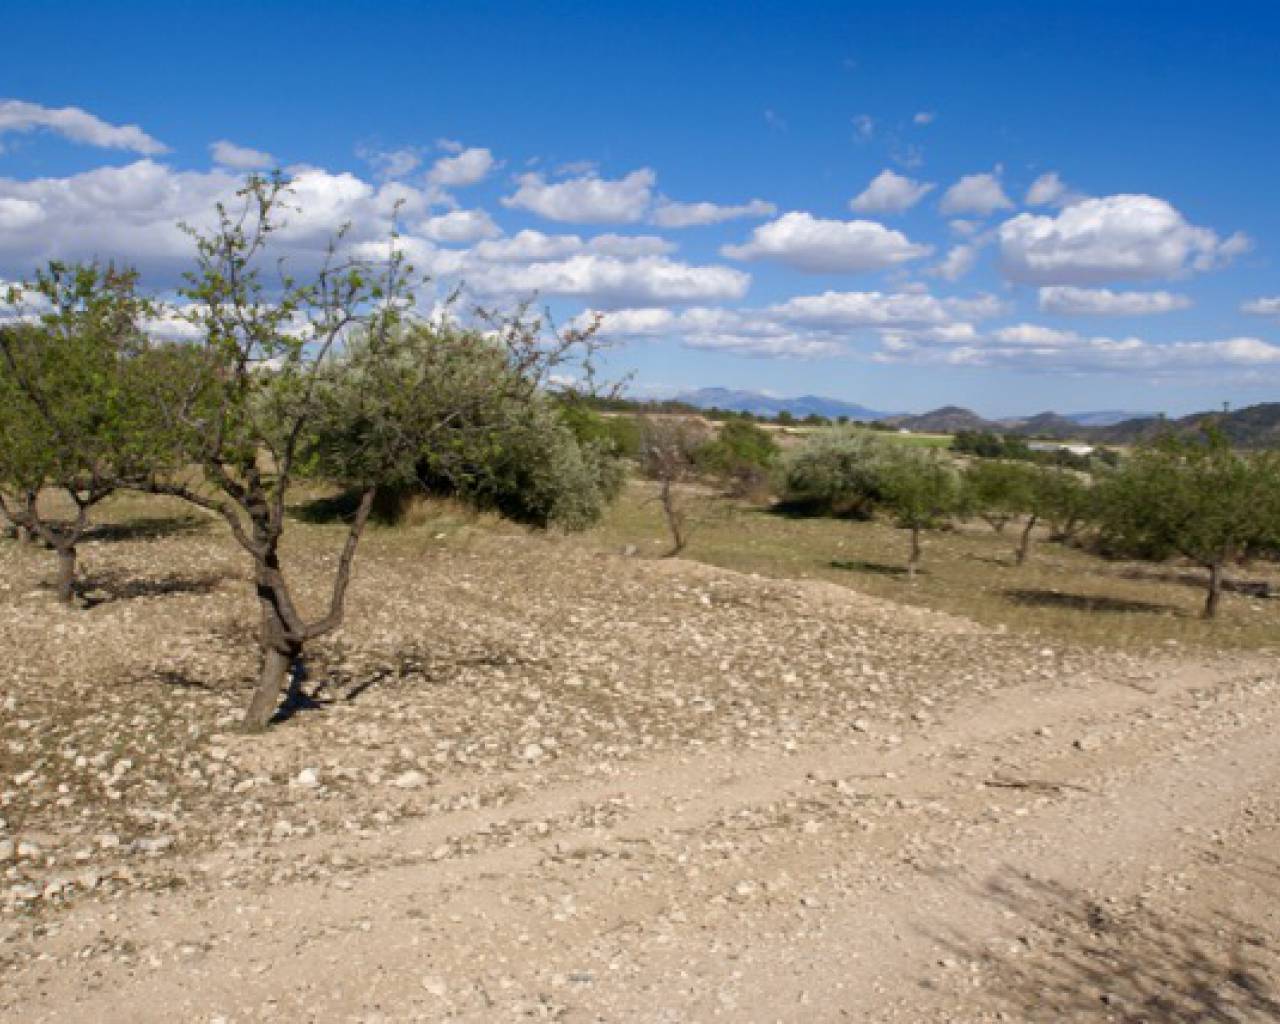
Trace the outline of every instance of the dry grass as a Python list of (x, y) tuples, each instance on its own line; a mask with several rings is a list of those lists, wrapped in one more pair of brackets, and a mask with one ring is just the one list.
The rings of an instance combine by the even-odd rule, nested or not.
[[(685, 557), (724, 567), (774, 577), (823, 579), (884, 598), (956, 614), (1013, 632), (1107, 647), (1136, 648), (1177, 644), (1207, 648), (1260, 649), (1275, 645), (1280, 619), (1280, 603), (1227, 594), (1217, 622), (1200, 620), (1204, 590), (1188, 583), (1149, 578), (1160, 574), (1200, 577), (1195, 568), (1110, 561), (1047, 540), (1039, 529), (1029, 562), (1020, 568), (1013, 563), (1016, 525), (998, 536), (983, 523), (965, 524), (951, 532), (933, 532), (926, 536), (923, 573), (913, 585), (904, 578), (907, 535), (887, 524), (787, 517), (762, 508), (725, 501), (695, 528)], [(645, 485), (635, 483), (591, 539), (609, 546), (635, 545), (642, 556), (661, 555), (667, 546), (658, 508), (649, 500)], [(1280, 569), (1258, 563), (1247, 570), (1247, 578), (1280, 581)]]

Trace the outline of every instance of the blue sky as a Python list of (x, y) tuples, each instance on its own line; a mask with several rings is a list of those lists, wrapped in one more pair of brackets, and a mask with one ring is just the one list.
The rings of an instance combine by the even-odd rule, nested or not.
[(302, 262), (343, 219), (356, 220), (355, 245), (375, 246), (399, 197), (407, 246), (444, 287), (463, 280), (481, 302), (505, 304), (535, 291), (563, 321), (597, 308), (618, 345), (611, 364), (653, 393), (709, 385), (828, 395), (899, 411), (956, 402), (990, 415), (1109, 408), (1179, 411), (1276, 399), (1280, 375), (1280, 209), (1273, 197), (1280, 156), (1280, 12), (1266, 4), (815, 4), (428, 3), (64, 4), (6, 10), (7, 62), (0, 80), (0, 278), (18, 279), (47, 257), (125, 256), (139, 263), (158, 290), (170, 287), (187, 257), (174, 220), (196, 220), (251, 167), (282, 165), (297, 177), (306, 212), (286, 239)]

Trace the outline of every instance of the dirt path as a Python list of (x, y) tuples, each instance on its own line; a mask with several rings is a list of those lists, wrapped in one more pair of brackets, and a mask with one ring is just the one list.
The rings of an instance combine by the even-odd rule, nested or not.
[[(133, 869), (153, 882), (90, 893), (40, 913), (9, 913), (1, 925), (0, 1019), (19, 1021), (767, 1021), (1280, 1021), (1280, 682), (1268, 658), (1080, 658), (1050, 649), (1013, 652), (974, 631), (947, 632), (955, 671), (973, 676), (983, 650), (993, 657), (992, 679), (950, 692), (939, 681), (891, 702), (890, 690), (948, 676), (947, 667), (893, 658), (908, 633), (858, 634), (858, 650), (876, 666), (858, 674), (841, 727), (809, 713), (804, 697), (770, 706), (770, 719), (738, 741), (704, 742), (698, 733), (619, 756), (596, 741), (523, 769), (500, 759), (469, 778), (391, 776), (327, 799), (325, 787), (295, 780), (265, 814), (268, 836), (240, 837), (228, 815), (226, 837), (143, 858)], [(676, 578), (728, 634), (762, 582), (726, 580), (703, 601), (706, 572), (632, 568), (622, 587)], [(216, 758), (293, 775), (322, 727), (305, 722), (264, 750), (218, 736)], [(366, 743), (436, 750), (404, 723), (415, 696), (391, 690), (372, 706), (401, 725), (347, 723)], [(681, 689), (683, 714), (719, 720), (742, 709), (693, 678), (680, 683), (715, 705), (706, 711)], [(697, 676), (696, 662), (649, 649), (635, 657)], [(834, 600), (807, 613), (834, 623), (851, 613)], [(942, 637), (925, 618), (909, 626), (920, 637)], [(499, 610), (508, 623), (527, 621), (512, 607)]]

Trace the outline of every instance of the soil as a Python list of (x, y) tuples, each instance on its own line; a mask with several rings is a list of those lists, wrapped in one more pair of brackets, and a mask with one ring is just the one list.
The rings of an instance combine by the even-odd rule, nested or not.
[[(85, 544), (89, 608), (60, 609), (41, 582), (50, 570), (44, 552), (0, 543), (0, 1019), (25, 1022), (470, 1021), (1280, 1021), (1280, 688), (1272, 654), (1107, 650), (1016, 635), (824, 583), (765, 579), (682, 561), (632, 558), (569, 540), (484, 531), (451, 537), (375, 531), (357, 563), (346, 629), (311, 652), (303, 702), (261, 737), (235, 730), (254, 680), (253, 602), (243, 561), (217, 530), (179, 525)], [(316, 566), (302, 588), (318, 604), (331, 532), (298, 527), (298, 551)]]

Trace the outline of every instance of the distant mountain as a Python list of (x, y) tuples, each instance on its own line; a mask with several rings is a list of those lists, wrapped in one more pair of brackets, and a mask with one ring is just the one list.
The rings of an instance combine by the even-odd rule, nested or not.
[(1000, 420), (1000, 425), (1005, 431), (1029, 436), (1062, 439), (1078, 437), (1082, 432), (1080, 424), (1073, 419), (1053, 412), (1045, 412), (1026, 418)]
[(817, 415), (833, 419), (843, 416), (853, 420), (870, 421), (885, 419), (893, 414), (871, 409), (855, 403), (811, 395), (783, 398), (752, 391), (710, 387), (677, 395), (675, 400), (704, 409), (716, 408), (736, 412), (748, 412), (756, 415), (772, 417), (784, 411), (798, 418)]
[(1211, 421), (1224, 432), (1233, 445), (1246, 448), (1280, 447), (1280, 403), (1262, 403), (1230, 412), (1202, 412), (1175, 419), (1166, 419), (1159, 417), (1140, 417), (1091, 431), (1089, 436), (1105, 443), (1130, 444), (1170, 431), (1183, 433), (1195, 431), (1203, 423)]
[(954, 433), (961, 430), (982, 431), (1000, 431), (1004, 429), (999, 423), (987, 420), (970, 410), (956, 406), (946, 406), (918, 415), (908, 415), (887, 417), (886, 421), (889, 425), (914, 432), (937, 433)]
[(1149, 413), (1113, 410), (1103, 410), (1099, 411), (1063, 414), (1064, 418), (1082, 426), (1091, 427), (1108, 427), (1129, 420), (1151, 418), (1156, 418)]

